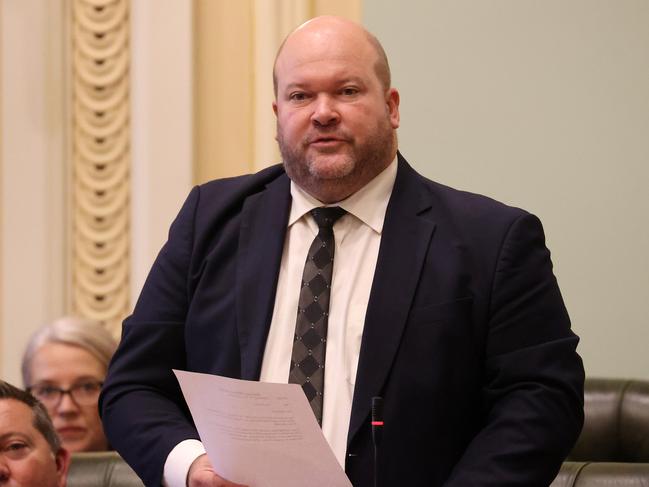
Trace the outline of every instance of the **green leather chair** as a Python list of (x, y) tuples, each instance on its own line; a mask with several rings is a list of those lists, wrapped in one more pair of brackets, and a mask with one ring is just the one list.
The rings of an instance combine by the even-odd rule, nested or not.
[(574, 462), (566, 461), (562, 466), (558, 476), (550, 486), (553, 487), (649, 487), (649, 463), (622, 463), (600, 462)]
[(649, 382), (632, 380), (606, 379), (587, 379), (585, 384), (584, 399), (585, 420), (582, 432), (575, 446), (551, 487), (649, 487)]
[(135, 473), (115, 451), (103, 452), (79, 453), (72, 455), (72, 460), (68, 474), (67, 487), (143, 487), (144, 485)]

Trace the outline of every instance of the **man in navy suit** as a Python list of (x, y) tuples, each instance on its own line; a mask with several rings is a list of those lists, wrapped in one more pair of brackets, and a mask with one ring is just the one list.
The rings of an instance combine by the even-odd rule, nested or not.
[(105, 428), (111, 443), (149, 485), (238, 486), (215, 472), (205, 454), (171, 369), (175, 368), (253, 380), (288, 381), (302, 273), (310, 242), (319, 231), (310, 210), (322, 206), (340, 206), (346, 213), (334, 224), (335, 254), (329, 304), (322, 418), (322, 431), (355, 487), (371, 486), (375, 480), (370, 418), (371, 397), (384, 397), (384, 432), (377, 468), (379, 485), (440, 486), (548, 486), (579, 434), (583, 419), (583, 369), (556, 280), (539, 220), (527, 212), (429, 181), (415, 172), (397, 150), (399, 94), (391, 85), (387, 58), (377, 39), (356, 24), (332, 16), (312, 19), (289, 35), (280, 49), (274, 71), (278, 141), (284, 163), (252, 175), (210, 182), (193, 189), (171, 228), (169, 238), (155, 262), (132, 315), (124, 323), (122, 342), (112, 364), (100, 402)]

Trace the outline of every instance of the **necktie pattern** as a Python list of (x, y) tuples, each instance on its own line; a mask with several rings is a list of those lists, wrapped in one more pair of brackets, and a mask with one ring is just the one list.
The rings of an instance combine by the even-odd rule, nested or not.
[(301, 385), (320, 425), (322, 418), (324, 386), (324, 373), (328, 316), (335, 244), (334, 243), (333, 224), (347, 212), (339, 207), (322, 207), (313, 209), (311, 213), (319, 228), (319, 232), (311, 244), (306, 261), (302, 279), (289, 377), (289, 383), (296, 383)]

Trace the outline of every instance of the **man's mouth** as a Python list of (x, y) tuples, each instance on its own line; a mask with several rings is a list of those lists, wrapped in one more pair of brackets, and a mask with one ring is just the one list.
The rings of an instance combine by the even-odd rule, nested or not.
[(313, 146), (320, 147), (328, 147), (338, 145), (346, 142), (345, 139), (340, 138), (336, 137), (316, 137), (318, 138), (311, 139), (308, 144)]

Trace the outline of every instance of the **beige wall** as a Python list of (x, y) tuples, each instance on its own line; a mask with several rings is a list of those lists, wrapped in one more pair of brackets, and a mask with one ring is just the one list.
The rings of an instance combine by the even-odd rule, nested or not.
[(364, 0), (364, 22), (382, 40), (391, 59), (395, 85), (402, 91), (401, 151), (423, 173), (446, 184), (488, 195), (536, 213), (543, 220), (559, 281), (576, 330), (582, 338), (580, 349), (589, 376), (627, 376), (649, 379), (649, 307), (649, 190), (649, 2), (645, 0), (525, 0), (393, 2)]
[(131, 186), (131, 303), (134, 305), (150, 268), (160, 248), (166, 239), (169, 225), (178, 212), (192, 185), (193, 133), (192, 7), (190, 1), (164, 0), (130, 0), (131, 48)]
[(0, 4), (0, 86), (1, 154), (0, 223), (0, 293), (0, 376), (18, 384), (20, 359), (25, 342), (32, 331), (54, 316), (60, 315), (65, 307), (66, 226), (64, 213), (67, 173), (65, 164), (66, 140), (64, 47), (62, 43), (64, 28), (65, 5), (63, 1), (47, 0), (2, 0)]
[[(3, 118), (3, 81), (3, 48), (5, 40), (0, 34), (0, 201), (3, 201), (3, 157), (4, 153), (3, 148), (4, 129)], [(4, 228), (2, 211), (0, 214), (0, 256), (4, 256), (3, 245), (3, 234)], [(0, 279), (0, 310), (3, 309), (4, 289), (4, 279)], [(4, 350), (4, 342), (2, 322), (0, 318), (0, 350)], [(0, 257), (0, 276), (4, 275), (4, 268), (3, 259)], [(0, 7), (0, 26), (2, 26), (4, 16), (3, 11)], [(0, 363), (0, 377), (3, 377), (3, 367)]]
[(274, 137), (275, 121), (271, 106), (273, 98), (272, 83), (272, 67), (276, 50), (288, 32), (311, 17), (326, 14), (336, 14), (355, 20), (361, 20), (361, 0), (243, 0), (235, 2), (224, 2), (208, 0), (194, 0), (194, 51), (195, 55), (194, 80), (194, 145), (195, 149), (194, 168), (194, 182), (203, 182), (210, 179), (252, 172), (280, 161)]

